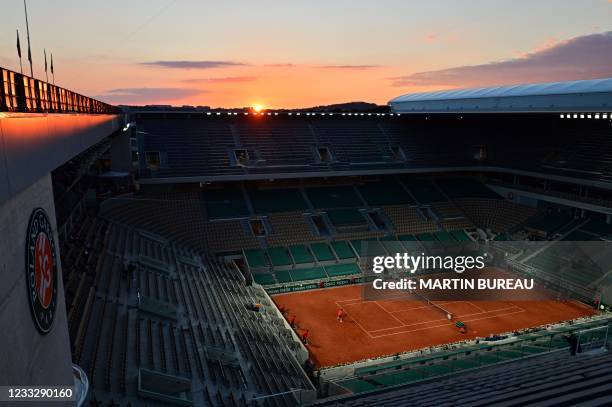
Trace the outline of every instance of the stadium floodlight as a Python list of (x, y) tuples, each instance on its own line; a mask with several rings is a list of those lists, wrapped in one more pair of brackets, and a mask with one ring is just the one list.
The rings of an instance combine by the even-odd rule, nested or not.
[(278, 112), (274, 112), (274, 115), (277, 116), (278, 116)]
[(211, 112), (207, 112), (207, 114), (209, 117), (212, 113)]
[(295, 114), (298, 116), (300, 116), (300, 112), (299, 112)]
[(565, 115), (564, 114), (560, 114), (560, 118), (563, 119), (565, 118)]
[(580, 114), (580, 119), (584, 119), (585, 117), (585, 115), (584, 114)]
[(345, 113), (340, 114), (343, 116), (344, 116), (347, 114)]
[(289, 112), (288, 115), (291, 116), (292, 116), (292, 112)]
[(608, 115), (604, 113), (602, 116), (603, 119), (607, 119), (608, 117)]
[(370, 116), (373, 114), (371, 113), (366, 114), (369, 116)]
[(587, 114), (587, 118), (590, 119), (592, 118), (592, 115), (591, 114)]
[(595, 114), (594, 117), (596, 119), (600, 119), (600, 115), (599, 114)]
[(578, 116), (579, 115), (575, 114), (573, 116), (574, 119), (578, 118)]
[(250, 113), (247, 112), (242, 113), (246, 116)]

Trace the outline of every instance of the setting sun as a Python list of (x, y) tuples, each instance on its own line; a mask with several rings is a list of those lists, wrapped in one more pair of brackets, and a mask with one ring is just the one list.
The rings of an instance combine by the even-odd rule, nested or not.
[(265, 108), (260, 104), (253, 104), (252, 109), (256, 112), (260, 112)]

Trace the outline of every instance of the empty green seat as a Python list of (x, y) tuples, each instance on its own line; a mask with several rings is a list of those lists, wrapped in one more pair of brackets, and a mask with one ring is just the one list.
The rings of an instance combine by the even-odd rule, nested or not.
[(292, 280), (291, 275), (288, 270), (283, 270), (281, 271), (277, 271), (275, 274), (276, 279), (278, 282), (279, 283), (284, 283), (291, 282)]
[(355, 263), (349, 263), (347, 264), (340, 264), (325, 266), (325, 270), (330, 277), (348, 275), (361, 273), (359, 266)]
[(397, 237), (393, 236), (386, 236), (379, 239), (381, 243), (390, 255), (393, 255), (397, 253), (403, 253), (405, 250), (404, 245), (399, 241)]
[(335, 241), (331, 243), (331, 244), (339, 259), (352, 259), (356, 257), (355, 253), (354, 252), (347, 241)]
[(454, 242), (455, 240), (452, 236), (452, 235), (445, 231), (438, 231), (434, 233), (435, 238), (439, 241), (442, 242)]
[(362, 240), (352, 240), (351, 243), (356, 252), (360, 256), (373, 256), (386, 255), (386, 252), (382, 244), (378, 241), (374, 239), (364, 239)]
[(438, 186), (445, 192), (445, 194), (451, 198), (477, 198), (500, 199), (502, 197), (477, 180), (471, 179), (455, 178), (457, 179), (439, 180), (437, 182)]
[(254, 190), (249, 191), (250, 198), (255, 212), (259, 214), (277, 212), (301, 211), (307, 209), (308, 207), (299, 189), (295, 188), (290, 188), (286, 189)]
[(431, 181), (427, 180), (420, 180), (416, 179), (414, 180), (408, 180), (404, 181), (404, 183), (410, 191), (415, 198), (421, 203), (444, 202), (448, 200), (439, 192)]
[(204, 204), (205, 205), (208, 217), (212, 219), (229, 218), (249, 216), (249, 211), (242, 193), (239, 189), (224, 189), (222, 190), (210, 190), (203, 192)]
[(417, 240), (425, 242), (430, 241), (437, 241), (437, 240), (433, 234), (429, 233), (421, 233), (416, 236), (417, 238)]
[(261, 250), (257, 249), (250, 249), (244, 251), (246, 260), (248, 264), (251, 268), (259, 268), (267, 266), (267, 261), (265, 257), (265, 253)]
[(361, 212), (357, 209), (348, 208), (350, 209), (338, 209), (328, 210), (327, 214), (333, 225), (340, 226), (364, 225), (367, 223)]
[(269, 257), (273, 266), (284, 266), (292, 264), (292, 262), (288, 254), (286, 249), (283, 247), (275, 247), (273, 248), (269, 248), (267, 251)]
[(268, 285), (275, 284), (276, 282), (273, 275), (268, 273), (254, 273), (253, 276), (253, 280), (257, 283), (263, 285)]
[(391, 205), (413, 204), (414, 202), (406, 190), (404, 190), (400, 184), (396, 182), (377, 182), (375, 183), (368, 183), (357, 187), (359, 191), (368, 204), (372, 206)]
[(318, 261), (325, 261), (336, 260), (329, 246), (325, 243), (315, 243), (310, 245), (311, 248), (315, 256)]
[(312, 268), (296, 269), (290, 271), (294, 281), (312, 280), (326, 278), (325, 271), (323, 267), (316, 267)]
[(409, 235), (402, 235), (398, 237), (400, 241), (415, 241), (417, 240), (415, 236), (411, 234), (407, 234)]
[(471, 240), (470, 238), (464, 230), (455, 230), (450, 232), (453, 237), (454, 238), (459, 242), (470, 242)]
[(314, 260), (313, 256), (305, 245), (293, 245), (289, 246), (289, 250), (296, 264), (312, 263)]
[(357, 207), (363, 205), (355, 192), (352, 186), (334, 186), (332, 187), (313, 187), (305, 189), (307, 195), (315, 208), (342, 208)]

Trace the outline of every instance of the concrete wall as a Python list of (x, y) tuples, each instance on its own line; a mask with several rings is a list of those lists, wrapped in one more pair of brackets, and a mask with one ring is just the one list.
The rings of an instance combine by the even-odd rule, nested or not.
[(133, 131), (134, 126), (126, 131), (120, 131), (111, 141), (110, 153), (111, 159), (111, 167), (113, 171), (122, 172), (128, 172), (132, 171), (132, 157), (130, 145), (130, 136)]
[[(4, 203), (0, 203), (0, 275), (2, 279), (0, 286), (0, 385), (71, 385), (73, 382), (71, 370), (71, 357), (61, 267), (59, 259), (59, 244), (53, 199), (51, 176), (47, 175), (42, 177)], [(44, 336), (38, 331), (30, 311), (27, 287), (25, 267), (26, 234), (30, 215), (37, 206), (43, 208), (51, 221), (55, 238), (58, 264), (58, 280), (57, 305), (55, 317), (51, 331)]]
[(0, 203), (4, 202), (53, 170), (119, 129), (121, 119), (120, 115), (54, 114), (0, 113)]

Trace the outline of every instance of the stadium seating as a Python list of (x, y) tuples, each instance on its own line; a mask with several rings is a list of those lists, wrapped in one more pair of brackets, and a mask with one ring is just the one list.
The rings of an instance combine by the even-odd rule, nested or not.
[[(383, 406), (412, 405), (434, 406), (467, 405), (481, 406), (490, 405), (575, 405), (586, 400), (593, 400), (592, 405), (605, 405), (611, 401), (608, 384), (612, 373), (612, 356), (609, 352), (571, 356), (567, 350), (540, 352), (537, 345), (523, 352), (499, 352), (491, 357), (481, 357), (479, 361), (443, 362), (450, 364), (448, 368), (435, 364), (421, 366), (396, 373), (378, 376), (374, 379), (348, 382), (347, 387), (356, 392), (365, 392), (359, 396), (339, 397), (317, 403), (315, 405), (354, 406), (372, 405)], [(412, 382), (384, 391), (382, 387)], [(482, 366), (491, 363), (489, 367)]]
[(232, 125), (240, 142), (240, 146), (246, 148), (251, 152), (268, 167), (282, 166), (289, 167), (304, 166), (315, 163), (314, 151), (312, 147), (316, 142), (309, 128), (299, 121), (278, 117), (270, 118), (255, 117), (239, 121)]
[(568, 224), (571, 220), (568, 214), (562, 213), (548, 213), (541, 216), (533, 219), (524, 225), (526, 229), (535, 231), (545, 237), (549, 236), (558, 231), (564, 226)]
[[(84, 240), (94, 236), (94, 261), (98, 264), (91, 272), (91, 288), (88, 295), (83, 291), (68, 306), (72, 315), (69, 321), (74, 358), (86, 371), (97, 399), (117, 400), (120, 394), (132, 401), (137, 398), (135, 378), (148, 372), (163, 373), (169, 377), (187, 381), (193, 390), (204, 380), (205, 392), (190, 390), (189, 399), (202, 405), (207, 392), (214, 405), (226, 405), (227, 400), (246, 400), (261, 392), (281, 392), (291, 388), (314, 389), (300, 367), (298, 345), (277, 314), (263, 291), (254, 287), (246, 287), (240, 274), (227, 265), (213, 262), (203, 262), (199, 254), (156, 235), (95, 218), (86, 220), (78, 232)], [(288, 393), (267, 405), (295, 405), (293, 397)], [(269, 310), (256, 313), (248, 310), (247, 305), (260, 302)], [(125, 272), (127, 262), (137, 265), (133, 271)], [(274, 251), (268, 251), (272, 258), (277, 258)], [(239, 362), (242, 354), (248, 363)], [(100, 234), (100, 228), (109, 232)]]
[(300, 190), (296, 188), (289, 188), (287, 189), (271, 189), (249, 190), (249, 195), (254, 209), (257, 214), (268, 214), (274, 212), (287, 212), (302, 211), (308, 209), (308, 207), (301, 194)]
[(467, 198), (498, 199), (502, 199), (499, 195), (479, 182), (475, 180), (467, 178), (449, 178), (445, 179), (437, 180), (436, 183), (446, 195), (448, 197), (452, 199)]
[[(602, 218), (578, 219), (577, 211), (549, 212), (505, 200), (479, 181), (488, 174), (474, 170), (479, 166), (519, 169), (603, 180), (610, 180), (609, 162), (593, 162), (596, 144), (604, 135), (584, 138), (557, 128), (565, 137), (559, 142), (561, 158), (545, 148), (550, 141), (535, 140), (524, 156), (515, 155), (533, 138), (508, 125), (494, 141), (461, 120), (432, 124), (407, 118), (349, 118), (338, 114), (301, 117), (276, 116), (164, 118), (148, 116), (139, 120), (139, 192), (102, 203), (101, 216), (77, 219), (74, 232), (96, 249), (86, 256), (78, 243), (66, 243), (61, 252), (73, 359), (87, 371), (95, 398), (125, 404), (158, 404), (143, 396), (157, 380), (184, 384), (188, 390), (170, 400), (174, 403), (219, 406), (291, 406), (314, 398), (315, 389), (302, 366), (309, 355), (268, 295), (362, 282), (361, 260), (367, 255), (387, 255), (399, 250), (422, 253), (436, 247), (482, 239), (482, 228), (501, 239), (532, 235), (569, 241), (600, 241), (612, 238), (612, 229)], [(561, 405), (577, 401), (589, 382), (596, 389), (604, 384), (587, 365), (595, 366), (605, 379), (611, 374), (605, 355), (583, 363), (566, 355), (567, 341), (556, 331), (499, 345), (482, 344), (469, 350), (454, 349), (410, 359), (403, 356), (359, 362), (359, 367), (338, 367), (355, 374), (333, 381), (335, 390), (364, 394), (360, 400), (351, 395), (328, 401), (340, 405), (384, 405), (477, 403), (506, 402), (504, 384), (517, 397), (546, 404), (545, 394)], [(511, 258), (540, 277), (568, 261), (563, 252), (547, 247), (536, 254)], [(578, 264), (567, 280), (573, 285), (592, 288), (601, 282), (608, 257), (601, 255), (597, 262)], [(585, 373), (578, 382), (575, 393), (557, 391), (547, 376), (564, 365)], [(159, 186), (151, 178), (194, 177), (185, 185)], [(439, 167), (471, 167), (457, 176), (429, 170)], [(160, 165), (147, 165), (144, 152), (160, 152)], [(402, 169), (394, 174), (371, 174), (366, 171)], [(534, 377), (542, 383), (542, 389), (533, 388)], [(564, 373), (559, 380), (571, 380)], [(128, 263), (136, 268), (126, 272)]]
[(357, 188), (359, 192), (369, 206), (398, 205), (407, 205), (414, 204), (414, 201), (400, 183), (397, 182), (382, 181), (378, 182), (371, 182), (360, 185)]
[(315, 208), (319, 209), (342, 208), (349, 208), (362, 206), (362, 203), (352, 186), (335, 186), (333, 187), (311, 187), (305, 189), (309, 199)]
[[(560, 126), (552, 122), (526, 131), (522, 121), (503, 120), (489, 123), (479, 121), (447, 122), (442, 120), (425, 123), (413, 120), (409, 117), (352, 116), (348, 117), (314, 115), (310, 116), (207, 116), (198, 114), (190, 116), (171, 115), (166, 117), (154, 114), (139, 114), (137, 123), (141, 156), (139, 174), (141, 178), (193, 177), (204, 176), (317, 172), (322, 171), (338, 171), (473, 166), (485, 163), (497, 167), (545, 172), (606, 181), (610, 180), (611, 152), (605, 149), (607, 133), (601, 129), (591, 129), (585, 137), (578, 124)], [(161, 162), (157, 169), (147, 166), (144, 152), (160, 152)], [(237, 165), (232, 158), (235, 149), (245, 150), (250, 157), (246, 165)], [(332, 159), (322, 161), (316, 152), (319, 147), (328, 148)], [(531, 137), (531, 131), (539, 131), (539, 138)], [(440, 197), (423, 195), (423, 199)]]
[(441, 193), (432, 181), (424, 180), (410, 179), (412, 180), (404, 180), (403, 183), (408, 189), (414, 197), (418, 203), (423, 204), (438, 202), (442, 202), (447, 201), (446, 197)]
[(540, 213), (539, 209), (514, 203), (504, 200), (497, 199), (493, 200), (489, 199), (483, 199), (464, 198), (455, 200), (456, 204), (465, 214), (468, 219), (475, 225), (484, 229), (490, 229), (495, 232), (501, 232), (512, 231), (526, 222), (531, 218)]
[(249, 211), (244, 200), (244, 197), (240, 189), (225, 189), (223, 190), (206, 190), (203, 194), (203, 200), (205, 207), (207, 216), (211, 219), (244, 217), (249, 215)]

